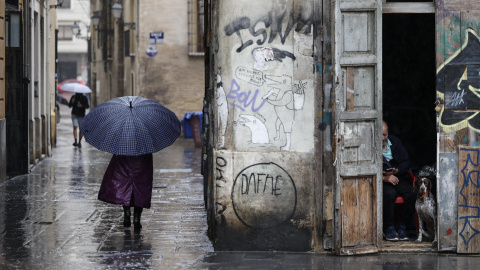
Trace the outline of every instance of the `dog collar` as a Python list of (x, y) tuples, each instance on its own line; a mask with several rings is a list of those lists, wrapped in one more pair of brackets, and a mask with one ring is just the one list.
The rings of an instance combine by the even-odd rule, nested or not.
[(428, 190), (427, 192), (420, 197), (416, 196), (419, 198), (417, 199), (421, 199), (425, 197), (429, 192)]

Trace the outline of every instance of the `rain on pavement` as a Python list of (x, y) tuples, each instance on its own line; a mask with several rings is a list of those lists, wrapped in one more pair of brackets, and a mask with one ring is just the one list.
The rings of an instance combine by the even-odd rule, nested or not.
[(201, 149), (195, 147), (192, 139), (179, 138), (172, 146), (154, 154), (154, 183), (151, 209), (145, 209), (142, 215), (142, 231), (136, 234), (132, 228), (123, 228), (123, 212), (120, 206), (108, 204), (97, 200), (97, 193), (111, 154), (97, 150), (84, 141), (81, 148), (74, 148), (69, 108), (60, 104), (62, 117), (57, 130), (57, 147), (53, 149), (53, 156), (40, 161), (28, 175), (14, 177), (0, 184), (0, 230), (1, 234), (0, 255), (0, 269), (239, 269), (458, 269), (474, 269), (480, 265), (480, 257), (451, 254), (438, 254), (387, 253), (359, 256), (339, 256), (310, 252), (298, 253), (269, 251), (263, 252), (215, 251), (207, 235), (207, 224), (203, 198), (203, 178), (200, 173), (200, 161)]
[(1, 238), (0, 253), (0, 268), (39, 269), (60, 269), (143, 268), (162, 269), (190, 267), (203, 257), (206, 252), (214, 250), (206, 234), (207, 226), (203, 197), (203, 178), (200, 172), (200, 162), (201, 148), (195, 148), (192, 139), (180, 138), (171, 146), (154, 155), (154, 181), (152, 199), (152, 208), (143, 210), (142, 219), (143, 228), (140, 233), (134, 233), (133, 228), (123, 228), (123, 211), (121, 206), (108, 204), (96, 199), (104, 172), (113, 154), (100, 151), (82, 140), (82, 148), (73, 147), (73, 132), (68, 106), (61, 105), (61, 119), (57, 131), (57, 147), (53, 149), (53, 155), (39, 162), (28, 175), (13, 177), (0, 186), (0, 209), (2, 216), (0, 223)]

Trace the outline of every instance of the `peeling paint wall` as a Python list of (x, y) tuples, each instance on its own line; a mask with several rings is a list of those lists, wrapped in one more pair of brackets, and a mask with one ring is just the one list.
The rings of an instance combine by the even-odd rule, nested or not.
[(214, 142), (215, 199), (217, 247), (228, 249), (235, 243), (235, 249), (248, 249), (311, 250), (314, 206), (313, 180), (315, 95), (314, 91), (313, 0), (295, 1), (291, 0), (275, 1), (228, 1), (217, 1), (218, 23), (213, 42), (218, 45), (215, 51), (215, 74), (216, 79), (213, 109)]

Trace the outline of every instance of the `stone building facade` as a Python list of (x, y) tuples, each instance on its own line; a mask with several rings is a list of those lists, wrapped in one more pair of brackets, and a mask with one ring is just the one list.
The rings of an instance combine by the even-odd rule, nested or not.
[[(479, 67), (476, 58), (480, 53), (480, 2), (472, 0), (405, 1), (401, 0), (350, 0), (218, 1), (206, 1), (206, 102), (204, 109), (204, 164), (209, 231), (217, 249), (333, 251), (337, 254), (347, 255), (385, 251), (428, 251), (468, 253), (480, 253), (480, 201), (478, 179), (480, 169), (478, 109)], [(382, 125), (383, 119), (389, 123), (389, 132), (400, 138), (410, 156), (413, 174), (417, 174), (425, 166), (433, 166), (437, 170), (432, 191), (436, 198), (438, 218), (437, 226), (438, 242), (417, 244), (412, 241), (398, 246), (383, 240)]]
[(0, 88), (0, 145), (0, 151), (1, 175), (8, 177), (28, 173), (30, 168), (46, 155), (51, 155), (52, 143), (52, 135), (55, 129), (55, 122), (50, 120), (55, 118), (55, 53), (56, 41), (55, 37), (56, 23), (56, 1), (33, 1), (9, 0), (4, 2), (0, 7), (4, 14), (0, 34), (2, 42), (0, 44), (3, 56), (1, 73), (4, 79)]
[[(199, 7), (191, 5), (191, 1), (143, 1), (129, 0), (119, 1), (123, 9), (120, 19), (114, 19), (111, 10), (116, 1), (92, 1), (91, 6), (92, 17), (94, 12), (98, 12), (100, 19), (100, 24), (96, 29), (92, 26), (92, 41), (91, 64), (92, 68), (91, 85), (94, 92), (94, 106), (113, 98), (126, 95), (136, 95), (156, 100), (176, 113), (180, 120), (186, 112), (202, 110), (204, 91), (204, 63), (203, 50), (189, 50), (191, 32), (189, 27), (192, 22), (188, 17), (199, 12)], [(199, 18), (193, 18), (196, 26)], [(195, 31), (195, 35), (200, 34), (201, 31)]]

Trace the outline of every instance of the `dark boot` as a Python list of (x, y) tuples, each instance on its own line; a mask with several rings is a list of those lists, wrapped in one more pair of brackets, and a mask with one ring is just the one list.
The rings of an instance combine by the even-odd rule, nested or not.
[(123, 206), (124, 212), (124, 223), (123, 221), (124, 227), (130, 227), (131, 225), (131, 214), (130, 207), (128, 206)]
[(133, 219), (134, 226), (134, 230), (139, 231), (142, 227), (141, 223), (140, 225), (141, 216), (143, 209), (143, 208), (135, 206), (134, 209), (134, 221)]

